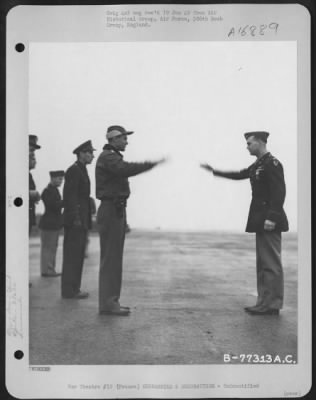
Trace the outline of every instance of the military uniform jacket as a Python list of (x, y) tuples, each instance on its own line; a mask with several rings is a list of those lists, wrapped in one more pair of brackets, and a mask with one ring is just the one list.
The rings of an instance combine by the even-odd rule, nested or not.
[[(29, 225), (30, 227), (36, 224), (35, 205), (35, 201), (29, 197)], [(36, 190), (36, 186), (31, 173), (29, 171), (29, 190)]]
[(80, 220), (83, 227), (87, 229), (91, 228), (90, 198), (90, 181), (86, 166), (77, 160), (71, 167), (69, 167), (65, 174), (65, 180), (63, 192), (64, 212), (64, 226), (69, 227), (73, 226), (75, 220)]
[(96, 164), (96, 169), (95, 173), (96, 179), (96, 197), (101, 200), (104, 199), (128, 198), (130, 194), (130, 189), (128, 179), (128, 177), (134, 176), (151, 169), (157, 163), (149, 162), (138, 163), (132, 162), (125, 162), (121, 153), (112, 146), (107, 144), (103, 147), (103, 151), (98, 158)]
[(215, 175), (237, 180), (250, 178), (252, 192), (252, 199), (250, 207), (246, 229), (247, 232), (260, 232), (264, 230), (264, 221), (269, 220), (276, 223), (275, 231), (288, 231), (289, 227), (287, 218), (283, 208), (286, 192), (283, 169), (282, 164), (269, 153), (267, 153), (247, 168), (237, 172), (225, 172), (213, 170)]
[(60, 194), (58, 188), (50, 184), (44, 189), (41, 195), (41, 198), (45, 206), (45, 211), (41, 218), (39, 223), (39, 227), (44, 230), (60, 230), (63, 225), (63, 218), (62, 214), (63, 202)]

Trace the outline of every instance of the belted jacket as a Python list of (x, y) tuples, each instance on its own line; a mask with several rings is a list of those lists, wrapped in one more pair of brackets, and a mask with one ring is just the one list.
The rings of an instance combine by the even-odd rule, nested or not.
[(87, 229), (91, 228), (90, 196), (90, 181), (86, 166), (78, 161), (67, 169), (65, 175), (65, 179), (63, 191), (64, 213), (64, 227), (72, 227), (76, 219), (81, 222), (83, 228)]
[(275, 231), (285, 232), (289, 230), (288, 220), (283, 207), (286, 194), (286, 187), (284, 177), (283, 166), (279, 161), (268, 152), (247, 168), (240, 171), (232, 172), (228, 172), (213, 170), (214, 175), (236, 180), (246, 179), (250, 179), (252, 191), (252, 198), (249, 211), (246, 232), (260, 232), (264, 230), (264, 221), (269, 220), (275, 222)]
[(125, 162), (121, 153), (108, 143), (103, 147), (103, 151), (98, 158), (96, 164), (95, 176), (96, 178), (96, 197), (100, 200), (122, 198), (127, 199), (130, 194), (130, 190), (128, 178), (134, 176), (151, 169), (157, 164), (153, 162)]
[(42, 191), (41, 198), (43, 202), (45, 207), (45, 211), (40, 220), (39, 224), (39, 228), (46, 230), (60, 230), (63, 225), (63, 218), (62, 214), (63, 202), (59, 191), (57, 187), (53, 186), (52, 184), (48, 184), (48, 186)]

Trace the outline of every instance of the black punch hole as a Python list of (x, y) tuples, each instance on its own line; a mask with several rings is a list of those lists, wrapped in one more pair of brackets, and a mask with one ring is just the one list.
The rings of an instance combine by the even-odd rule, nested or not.
[(17, 52), (23, 52), (25, 49), (25, 45), (23, 43), (20, 43), (16, 44), (15, 48)]
[(16, 207), (20, 207), (23, 203), (23, 202), (22, 198), (18, 197), (14, 199), (14, 204)]
[(24, 355), (23, 351), (19, 350), (17, 350), (16, 352), (15, 350), (14, 357), (19, 360), (23, 358), (24, 356)]

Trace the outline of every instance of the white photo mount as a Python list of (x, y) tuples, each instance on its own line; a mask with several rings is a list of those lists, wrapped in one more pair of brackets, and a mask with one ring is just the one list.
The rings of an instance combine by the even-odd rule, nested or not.
[[(19, 6), (11, 9), (7, 16), (7, 85), (6, 170), (14, 172), (14, 179), (7, 179), (6, 218), (7, 225), (6, 270), (6, 382), (9, 393), (19, 398), (143, 398), (298, 397), (308, 393), (311, 383), (311, 228), (311, 189), (310, 184), (311, 170), (310, 147), (311, 140), (310, 67), (310, 16), (306, 8), (299, 5), (168, 5), (141, 5), (69, 6)], [(35, 72), (42, 54), (43, 65), (55, 63), (46, 58), (47, 54), (59, 56), (67, 53), (81, 60), (82, 49), (88, 49), (87, 67), (80, 63), (81, 70), (72, 69), (74, 74), (79, 73), (86, 91), (81, 96), (89, 96), (89, 85), (92, 78), (89, 64), (98, 53), (117, 57), (121, 63), (126, 53), (126, 70), (138, 71), (133, 65), (133, 55), (144, 62), (144, 75), (151, 66), (145, 62), (146, 57), (159, 62), (154, 56), (160, 51), (165, 62), (172, 53), (182, 57), (190, 74), (194, 69), (194, 63), (199, 63), (198, 54), (205, 63), (221, 65), (218, 59), (212, 59), (212, 54), (221, 54), (219, 49), (234, 45), (238, 52), (224, 51), (226, 63), (222, 70), (234, 64), (234, 59), (229, 60), (229, 54), (249, 54), (256, 45), (270, 56), (269, 49), (274, 46), (287, 54), (296, 73), (292, 93), (296, 93), (296, 116), (288, 115), (294, 135), (290, 139), (289, 153), (298, 157), (294, 162), (297, 180), (288, 175), (289, 195), (294, 205), (293, 214), (297, 221), (298, 292), (297, 325), (297, 359), (294, 364), (283, 360), (272, 362), (264, 358), (256, 364), (247, 362), (247, 354), (235, 364), (223, 359), (222, 363), (162, 364), (153, 361), (147, 365), (128, 363), (90, 365), (30, 363), (29, 292), (37, 288), (29, 289), (28, 182), (28, 134), (36, 133), (46, 146), (44, 158), (60, 159), (86, 137), (86, 131), (80, 131), (80, 123), (86, 129), (89, 125), (89, 113), (77, 124), (78, 131), (70, 133), (73, 140), (68, 143), (65, 132), (56, 132), (55, 147), (48, 148), (51, 136), (31, 131), (41, 123), (35, 118), (36, 110), (34, 101), (42, 84), (43, 90), (40, 98), (45, 109), (45, 92), (53, 89), (53, 80), (49, 77), (39, 83)], [(144, 98), (135, 88), (128, 88), (122, 72), (117, 87), (117, 97), (109, 97), (107, 105), (116, 104), (115, 118), (121, 115), (124, 122), (132, 121), (140, 129), (143, 125), (150, 128), (150, 107), (147, 116), (143, 105), (141, 116), (119, 107), (122, 94), (135, 94), (135, 101), (144, 104)], [(235, 121), (237, 127), (231, 140), (242, 141), (241, 121), (237, 118), (238, 110), (243, 113), (248, 101), (234, 102), (225, 99), (227, 118)], [(175, 132), (183, 110), (174, 102), (173, 114), (161, 114), (160, 120)], [(70, 61), (60, 57), (59, 64), (65, 63), (65, 68), (59, 68), (60, 82), (55, 81), (57, 89), (70, 77)], [(72, 119), (77, 118), (77, 109), (65, 109), (58, 114), (58, 100), (51, 110), (46, 109), (47, 114), (72, 115)], [(157, 137), (150, 137), (147, 146), (152, 158), (160, 153)], [(197, 121), (187, 120), (190, 128), (183, 136), (183, 147), (190, 148), (191, 133)], [(275, 128), (283, 124), (286, 119), (281, 106), (276, 111)], [(286, 131), (275, 145), (281, 154), (287, 146)], [(201, 114), (219, 130), (223, 120), (216, 121), (216, 115), (210, 120), (203, 108)], [(156, 85), (154, 78), (145, 89), (138, 86), (140, 92), (147, 91), (152, 97)], [(250, 127), (265, 120), (264, 109), (261, 120), (249, 113)], [(212, 86), (218, 97), (230, 95), (218, 86)], [(169, 155), (177, 157), (176, 141), (180, 138), (176, 136)], [(95, 136), (99, 126), (91, 121), (92, 130), (87, 138)], [(170, 142), (170, 132), (160, 142), (165, 148)], [(55, 120), (53, 115), (46, 124), (63, 124), (62, 120)], [(221, 142), (216, 140), (216, 149), (225, 156)], [(104, 73), (114, 72), (115, 67), (105, 64)], [(66, 91), (58, 99), (64, 106), (66, 95), (73, 96)], [(193, 85), (187, 96), (197, 98), (199, 92), (193, 92)], [(237, 74), (232, 92), (240, 89)], [(108, 90), (108, 81), (101, 81), (101, 90)], [(192, 160), (198, 160), (199, 152), (192, 149)], [(38, 180), (43, 186), (47, 175), (42, 178), (38, 171)], [(22, 198), (23, 206), (16, 206), (17, 198)], [(201, 103), (209, 100), (204, 91)], [(188, 54), (194, 54), (194, 62), (190, 63)], [(201, 130), (203, 123), (199, 119), (197, 132)], [(179, 79), (191, 77), (180, 72)], [(136, 199), (131, 205), (132, 210), (137, 209)], [(182, 81), (177, 88), (182, 89), (186, 83)], [(204, 158), (209, 154), (202, 149), (201, 153)], [(217, 106), (210, 103), (210, 112)], [(152, 141), (156, 149), (149, 149)], [(163, 105), (163, 98), (156, 103)], [(192, 116), (195, 109), (190, 105)], [(269, 58), (269, 65), (275, 61)], [(131, 150), (137, 158), (137, 151)], [(175, 224), (181, 224), (182, 217)], [(191, 229), (196, 229), (193, 221)], [(246, 158), (240, 162), (248, 163)]]

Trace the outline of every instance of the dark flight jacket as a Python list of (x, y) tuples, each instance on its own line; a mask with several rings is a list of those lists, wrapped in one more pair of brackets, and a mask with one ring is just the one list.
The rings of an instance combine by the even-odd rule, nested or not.
[(250, 206), (247, 224), (246, 228), (246, 232), (262, 232), (264, 229), (264, 220), (270, 220), (276, 223), (275, 231), (284, 232), (289, 230), (287, 217), (283, 208), (286, 193), (286, 189), (282, 164), (269, 153), (267, 153), (247, 168), (237, 172), (226, 172), (214, 170), (214, 175), (236, 180), (247, 179), (249, 177), (252, 190), (252, 200)]
[(128, 178), (134, 176), (151, 169), (157, 164), (153, 162), (144, 162), (140, 163), (130, 162), (125, 162), (121, 153), (112, 146), (107, 144), (103, 147), (103, 151), (97, 159), (95, 172), (96, 182), (96, 196), (99, 200), (106, 199), (115, 199), (120, 198), (127, 199), (130, 194), (130, 190)]
[(65, 181), (63, 191), (64, 213), (64, 227), (72, 227), (75, 220), (80, 220), (83, 228), (87, 229), (91, 228), (90, 196), (90, 181), (86, 166), (77, 160), (73, 165), (68, 168), (65, 174)]
[(41, 198), (45, 206), (45, 211), (40, 220), (39, 224), (39, 228), (43, 230), (60, 230), (63, 225), (63, 218), (62, 214), (63, 202), (60, 194), (58, 188), (50, 184), (44, 189), (41, 195)]

